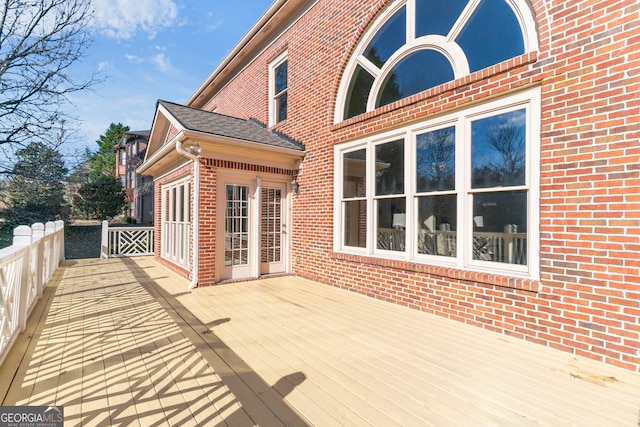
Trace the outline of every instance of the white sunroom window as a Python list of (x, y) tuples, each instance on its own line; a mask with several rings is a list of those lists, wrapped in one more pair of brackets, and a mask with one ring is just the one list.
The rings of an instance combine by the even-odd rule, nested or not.
[(163, 186), (162, 195), (162, 257), (184, 267), (189, 267), (189, 250), (191, 218), (190, 212), (191, 190), (190, 179), (184, 179), (179, 181)]
[(537, 274), (539, 242), (538, 222), (539, 212), (539, 166), (540, 92), (538, 87), (507, 97), (381, 135), (342, 145), (336, 147), (336, 224), (335, 246), (337, 251), (379, 257), (409, 260), (437, 265), (531, 277)]

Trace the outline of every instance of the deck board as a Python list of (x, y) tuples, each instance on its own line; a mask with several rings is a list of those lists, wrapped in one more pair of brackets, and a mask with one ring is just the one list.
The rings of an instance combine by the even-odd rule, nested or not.
[(0, 369), (0, 396), (2, 405), (64, 405), (66, 425), (258, 425), (433, 426), (476, 425), (603, 425), (640, 426), (640, 374), (380, 301), (296, 277), (279, 277), (185, 291), (188, 282), (155, 263), (151, 257), (124, 259), (67, 261), (56, 273), (20, 337)]

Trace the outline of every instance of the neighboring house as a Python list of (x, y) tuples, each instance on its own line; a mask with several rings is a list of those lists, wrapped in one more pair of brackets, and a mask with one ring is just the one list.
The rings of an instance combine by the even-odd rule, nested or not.
[(116, 176), (121, 179), (127, 198), (127, 206), (125, 215), (136, 220), (137, 223), (148, 224), (153, 223), (154, 194), (153, 189), (153, 178), (149, 176), (145, 176), (137, 173), (136, 170), (141, 164), (144, 159), (149, 139), (150, 131), (131, 131), (125, 133), (118, 144), (114, 147), (114, 151), (116, 158)]
[(191, 287), (282, 273), (297, 275), (640, 372), (640, 43), (640, 9), (636, 1), (496, 0), (277, 0), (183, 106), (162, 101), (158, 103), (145, 162), (138, 171), (155, 177), (156, 259), (192, 280)]

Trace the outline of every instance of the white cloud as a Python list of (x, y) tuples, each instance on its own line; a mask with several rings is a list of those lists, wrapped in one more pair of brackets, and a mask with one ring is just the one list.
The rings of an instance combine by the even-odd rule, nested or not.
[(165, 57), (164, 53), (160, 53), (150, 58), (150, 62), (154, 64), (158, 71), (164, 74), (168, 74), (173, 72), (175, 70), (171, 64), (169, 59)]
[(153, 38), (161, 29), (177, 25), (178, 15), (178, 6), (172, 0), (92, 0), (95, 18), (94, 23), (98, 30), (104, 32), (107, 36), (120, 39), (128, 39), (140, 31), (147, 33), (149, 38)]
[(101, 72), (106, 70), (112, 67), (112, 65), (111, 63), (107, 61), (103, 61), (98, 64), (98, 71)]
[(136, 63), (140, 63), (144, 62), (144, 59), (135, 55), (125, 54), (124, 56), (127, 61)]

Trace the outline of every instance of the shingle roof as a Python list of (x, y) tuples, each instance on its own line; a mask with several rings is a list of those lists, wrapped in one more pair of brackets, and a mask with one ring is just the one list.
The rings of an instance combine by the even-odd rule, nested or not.
[(124, 133), (124, 135), (135, 135), (139, 136), (148, 137), (150, 136), (150, 130), (143, 130), (141, 131), (129, 131)]
[(246, 120), (181, 105), (161, 100), (157, 102), (168, 110), (173, 116), (187, 130), (194, 131), (262, 144), (301, 151), (304, 151), (304, 145), (279, 133), (270, 131), (262, 124), (254, 120)]

